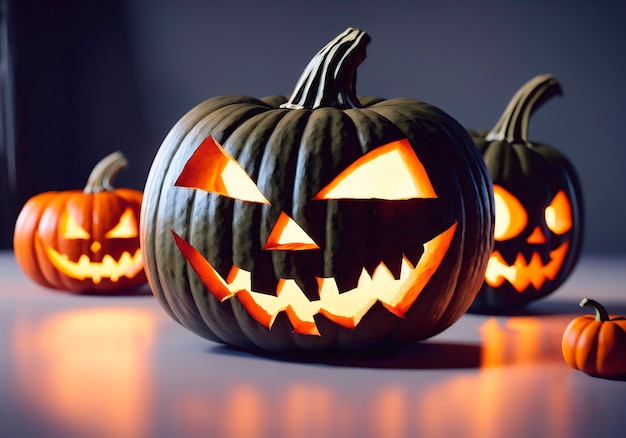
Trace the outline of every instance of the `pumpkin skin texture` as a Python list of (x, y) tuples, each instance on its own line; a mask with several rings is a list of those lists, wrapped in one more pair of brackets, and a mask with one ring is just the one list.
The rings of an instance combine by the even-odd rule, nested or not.
[(498, 123), (491, 131), (469, 131), (484, 159), (492, 177), (496, 207), (495, 248), (486, 270), (485, 283), (471, 307), (473, 311), (492, 312), (521, 306), (552, 293), (567, 279), (578, 261), (582, 244), (584, 221), (582, 192), (577, 174), (566, 157), (550, 146), (528, 141), (529, 118), (535, 110), (551, 97), (561, 93), (560, 85), (552, 75), (539, 75), (527, 82), (513, 97)]
[(94, 167), (84, 190), (72, 190), (41, 193), (29, 199), (22, 209), (17, 219), (14, 234), (14, 252), (18, 264), (31, 279), (43, 286), (78, 293), (84, 292), (107, 293), (123, 291), (140, 285), (146, 282), (142, 256), (139, 246), (139, 232), (138, 228), (142, 193), (134, 189), (112, 187), (111, 180), (118, 171), (127, 165), (127, 160), (119, 151), (104, 158)]
[(611, 377), (626, 375), (626, 356), (624, 352), (626, 348), (626, 318), (616, 316), (609, 316), (605, 308), (598, 302), (585, 298), (579, 303), (580, 307), (589, 306), (595, 310), (595, 315), (583, 315), (572, 320), (564, 331), (562, 342), (562, 350), (564, 358), (569, 366), (593, 376), (604, 377)]
[[(358, 29), (348, 29), (325, 46), (307, 67), (290, 99), (280, 96), (258, 99), (241, 96), (212, 97), (191, 110), (170, 130), (156, 156), (145, 185), (140, 228), (148, 280), (158, 301), (176, 321), (205, 338), (243, 348), (259, 348), (271, 351), (299, 350), (362, 350), (401, 347), (436, 334), (453, 324), (467, 309), (478, 291), (493, 242), (493, 204), (488, 172), (466, 131), (451, 117), (433, 106), (409, 99), (357, 98), (355, 88), (356, 67), (363, 61), (369, 37)], [(410, 190), (397, 195), (381, 183), (398, 175), (408, 176)], [(403, 170), (380, 170), (377, 166), (387, 159), (412, 161)], [(223, 170), (229, 166), (235, 170), (227, 176)]]

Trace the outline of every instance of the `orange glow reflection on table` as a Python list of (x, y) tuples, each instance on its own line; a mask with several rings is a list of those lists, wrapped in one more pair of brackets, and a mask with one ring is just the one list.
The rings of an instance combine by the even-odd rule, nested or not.
[(391, 438), (402, 437), (406, 436), (406, 429), (407, 421), (409, 416), (407, 410), (410, 405), (408, 396), (405, 390), (397, 386), (389, 386), (391, 387), (381, 388), (380, 392), (373, 402), (374, 408), (368, 413), (374, 422), (374, 435), (382, 437)]
[(153, 344), (155, 328), (153, 318), (148, 312), (129, 309), (91, 309), (58, 314), (33, 325), (27, 317), (19, 319), (15, 332), (13, 345), (16, 372), (20, 393), (35, 410), (44, 409), (43, 414), (53, 416), (59, 421), (78, 431), (98, 431), (101, 436), (130, 437), (146, 436), (151, 394), (151, 386), (147, 354)]
[(539, 374), (529, 366), (480, 369), (475, 375), (465, 375), (452, 378), (441, 384), (434, 385), (422, 394), (422, 402), (415, 407), (416, 418), (421, 424), (423, 436), (461, 436), (487, 438), (495, 438), (506, 437), (511, 430), (517, 431), (516, 436), (536, 436), (565, 437), (572, 436), (571, 414), (577, 395), (573, 393), (563, 374), (560, 366), (553, 364), (546, 366), (544, 371)]
[[(238, 385), (231, 388), (225, 401), (226, 410), (229, 415), (222, 420), (228, 425), (230, 433), (226, 436), (239, 437), (249, 437), (253, 438), (262, 436), (262, 432), (266, 427), (265, 421), (268, 419), (266, 410), (272, 408), (266, 404), (265, 400), (253, 385)], [(215, 429), (210, 428), (205, 431), (209, 433)]]
[[(533, 428), (538, 424), (549, 432), (546, 436), (571, 436), (570, 426), (572, 402), (576, 398), (563, 377), (564, 362), (560, 351), (562, 333), (570, 318), (566, 316), (544, 316), (538, 317), (511, 317), (502, 322), (491, 316), (480, 328), (482, 344), (482, 364), (476, 374), (455, 377), (433, 387), (422, 396), (423, 401), (416, 412), (426, 428), (427, 434), (448, 436), (459, 435), (485, 438), (506, 436), (508, 430), (527, 431), (526, 436), (534, 436)], [(534, 366), (538, 363), (543, 364), (543, 371), (538, 373), (530, 367), (531, 362)], [(451, 424), (448, 420), (450, 412), (454, 412), (456, 424)]]
[(501, 323), (494, 317), (489, 318), (480, 328), (480, 332), (482, 343), (482, 366), (487, 367), (508, 364), (516, 364), (544, 362), (557, 362), (564, 363), (561, 351), (562, 334), (571, 319), (569, 316), (544, 316), (538, 317), (524, 316), (507, 318), (505, 322)]
[(331, 420), (334, 414), (333, 409), (333, 393), (326, 388), (314, 385), (301, 383), (292, 385), (288, 388), (284, 397), (285, 403), (284, 407), (285, 411), (285, 436), (295, 437), (306, 436), (332, 436), (334, 431), (331, 427)]
[[(279, 388), (275, 391), (265, 391), (253, 384), (240, 383), (227, 389), (226, 393), (184, 393), (172, 401), (170, 413), (181, 436), (201, 436), (205, 433), (213, 433), (217, 436), (240, 437), (252, 438), (267, 436), (269, 431), (279, 431), (281, 436), (299, 437), (304, 436), (330, 436), (344, 429), (346, 425), (333, 428), (333, 420), (339, 417), (337, 409), (341, 410), (341, 405), (330, 389), (306, 383), (298, 383)], [(276, 399), (281, 400), (278, 405)]]
[[(471, 372), (435, 381), (423, 391), (413, 392), (409, 373), (406, 385), (398, 382), (359, 388), (322, 384), (302, 378), (273, 385), (261, 385), (257, 382), (242, 380), (228, 384), (203, 383), (176, 393), (167, 398), (165, 412), (156, 413), (153, 400), (159, 390), (152, 381), (149, 359), (155, 336), (155, 322), (150, 313), (131, 309), (96, 309), (62, 313), (35, 324), (28, 318), (19, 318), (14, 338), (15, 368), (22, 401), (31, 405), (35, 416), (49, 416), (73, 431), (86, 436), (145, 437), (153, 431), (150, 421), (170, 423), (179, 436), (214, 436), (254, 438), (268, 436), (383, 436), (387, 438), (411, 436), (412, 431), (419, 431), (419, 436), (474, 436), (484, 438), (504, 436), (512, 428), (532, 434), (534, 424), (538, 424), (552, 436), (570, 436), (572, 401), (576, 398), (562, 371), (565, 366), (560, 355), (560, 335), (570, 318), (558, 316), (491, 318), (480, 328), (483, 354), (481, 367)], [(543, 369), (539, 374), (527, 364), (541, 362)]]
[(374, 388), (357, 396), (346, 388), (335, 388), (310, 382), (291, 383), (273, 389), (244, 383), (228, 388), (222, 393), (214, 392), (181, 394), (171, 402), (170, 414), (180, 436), (215, 436), (252, 438), (271, 436), (302, 437), (361, 436), (364, 431), (367, 436), (383, 436), (387, 438), (404, 437), (411, 430), (412, 408), (417, 402), (419, 395), (399, 385), (391, 385)]
[(533, 427), (540, 427), (554, 437), (571, 436), (571, 412), (575, 398), (559, 364), (550, 364), (545, 367), (545, 373), (539, 375), (529, 367), (507, 367), (478, 369), (474, 375), (454, 375), (450, 378), (433, 384), (424, 391), (412, 392), (411, 385), (389, 384), (360, 390), (319, 385), (312, 382), (292, 383), (272, 388), (251, 384), (241, 384), (216, 392), (212, 391), (181, 394), (172, 402), (170, 414), (180, 436), (216, 436), (253, 438), (271, 436), (299, 437), (374, 436), (393, 438), (412, 436), (436, 437), (441, 436), (458, 436), (484, 438), (501, 438), (513, 429), (521, 432), (514, 436), (533, 436)]
[[(270, 436), (304, 437), (309, 436), (382, 436), (389, 438), (410, 436), (417, 430), (420, 436), (473, 436), (484, 438), (505, 436), (511, 428), (532, 434), (534, 425), (539, 424), (553, 436), (570, 436), (572, 401), (576, 398), (563, 373), (564, 364), (560, 352), (560, 336), (570, 318), (566, 316), (543, 316), (535, 317), (489, 318), (480, 329), (483, 354), (481, 367), (462, 375), (454, 374), (418, 392), (412, 390), (411, 377), (407, 374), (407, 384), (391, 383), (369, 387), (350, 388), (320, 384), (307, 380), (276, 382), (274, 386), (242, 381), (219, 388), (213, 386), (180, 393), (171, 401), (169, 414), (181, 436), (204, 436), (208, 434), (231, 437), (245, 436), (251, 438)], [(539, 374), (530, 365), (540, 363), (543, 368)]]
[[(443, 384), (435, 385), (423, 395), (421, 403), (417, 412), (427, 431), (435, 435), (453, 435), (474, 436), (484, 438), (506, 436), (506, 430), (527, 431), (527, 436), (533, 436), (533, 427), (540, 423), (546, 436), (571, 436), (570, 424), (572, 404), (575, 397), (563, 376), (564, 363), (561, 352), (561, 336), (571, 317), (563, 315), (555, 316), (544, 315), (539, 317), (525, 316), (511, 317), (501, 321), (492, 316), (480, 328), (482, 354), (481, 367), (476, 374), (457, 377), (448, 380)], [(534, 366), (538, 363), (543, 364), (543, 371), (538, 373), (530, 367), (531, 362)], [(448, 420), (450, 411), (454, 412), (456, 424), (451, 424)]]

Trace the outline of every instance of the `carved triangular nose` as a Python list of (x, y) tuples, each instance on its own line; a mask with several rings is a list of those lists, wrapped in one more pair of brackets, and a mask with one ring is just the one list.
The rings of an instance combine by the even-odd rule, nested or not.
[(533, 231), (529, 237), (527, 239), (527, 243), (534, 244), (543, 244), (547, 242), (546, 238), (544, 234), (541, 230), (540, 227), (537, 226)]
[(263, 248), (265, 250), (302, 250), (319, 249), (319, 247), (313, 240), (296, 222), (283, 212), (281, 212)]

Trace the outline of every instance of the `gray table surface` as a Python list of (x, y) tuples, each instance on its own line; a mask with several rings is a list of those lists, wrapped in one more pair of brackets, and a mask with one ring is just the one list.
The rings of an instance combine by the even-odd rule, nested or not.
[(526, 437), (622, 437), (626, 428), (626, 381), (594, 378), (566, 366), (559, 347), (564, 328), (571, 319), (586, 312), (576, 305), (584, 296), (604, 302), (611, 314), (626, 315), (626, 256), (583, 256), (572, 277), (557, 292), (513, 315), (501, 316), (466, 314), (449, 329), (430, 339), (385, 357), (345, 358), (258, 355), (236, 350), (202, 339), (170, 319), (151, 294), (128, 296), (79, 296), (43, 288), (30, 281), (20, 270), (11, 251), (0, 251), (0, 437), (132, 437), (319, 437), (450, 437), (505, 438)]

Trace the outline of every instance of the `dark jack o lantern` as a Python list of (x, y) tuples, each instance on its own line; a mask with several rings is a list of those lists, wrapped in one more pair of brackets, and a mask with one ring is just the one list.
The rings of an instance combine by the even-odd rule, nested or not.
[(84, 190), (73, 190), (41, 193), (29, 199), (22, 209), (16, 223), (14, 234), (14, 251), (17, 262), (29, 277), (43, 286), (77, 292), (104, 292), (119, 291), (140, 285), (146, 281), (139, 241), (138, 221), (143, 193), (134, 189), (112, 187), (111, 181), (117, 172), (127, 165), (127, 159), (118, 151), (102, 159), (93, 169)]
[(290, 99), (278, 95), (260, 100), (241, 96), (214, 97), (193, 108), (170, 131), (156, 156), (145, 187), (141, 221), (141, 239), (149, 285), (164, 308), (175, 320), (201, 336), (243, 348), (258, 347), (269, 350), (358, 350), (399, 347), (436, 334), (454, 323), (468, 308), (479, 289), (493, 241), (493, 201), (488, 171), (467, 132), (452, 118), (433, 106), (410, 99), (356, 98), (356, 68), (364, 59), (369, 37), (358, 29), (348, 29), (325, 46), (310, 62)]
[(574, 168), (564, 156), (552, 147), (530, 142), (528, 138), (529, 119), (533, 112), (549, 98), (561, 92), (560, 84), (550, 74), (537, 76), (518, 89), (495, 127), (489, 132), (470, 132), (487, 165), (493, 179), (496, 216), (495, 225), (495, 247), (487, 266), (484, 285), (471, 308), (478, 311), (499, 310), (521, 305), (545, 296), (557, 289), (571, 273), (579, 257), (582, 242), (583, 226), (583, 205), (581, 188)]

